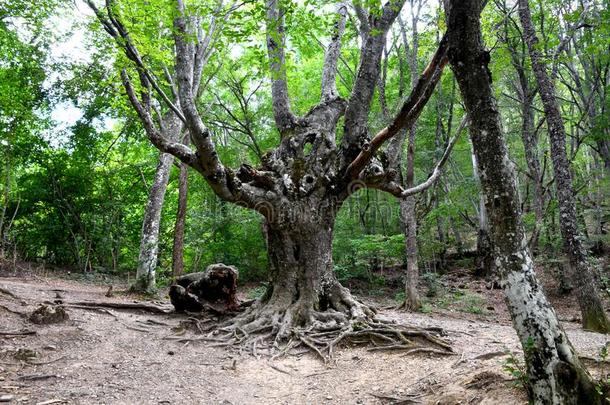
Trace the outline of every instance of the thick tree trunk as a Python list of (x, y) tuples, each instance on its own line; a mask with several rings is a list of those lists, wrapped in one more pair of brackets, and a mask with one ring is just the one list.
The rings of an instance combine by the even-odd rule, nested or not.
[(537, 49), (538, 40), (531, 19), (528, 0), (519, 0), (519, 13), (534, 72), (545, 112), (549, 132), (551, 151), (560, 216), (560, 228), (564, 244), (564, 249), (570, 261), (573, 283), (575, 287), (582, 316), (582, 323), (584, 328), (605, 333), (610, 332), (610, 323), (605, 313), (596, 287), (592, 269), (579, 234), (574, 193), (572, 183), (571, 167), (566, 154), (566, 132), (555, 95), (555, 87), (548, 74), (540, 53)]
[(366, 319), (372, 314), (368, 308), (354, 299), (348, 290), (337, 281), (333, 272), (332, 251), (332, 239), (334, 223), (334, 214), (322, 215), (312, 222), (305, 223), (265, 224), (265, 231), (267, 242), (268, 264), (270, 287), (265, 295), (245, 320), (249, 325), (247, 329), (254, 330), (259, 325), (268, 325), (270, 321), (274, 331), (280, 339), (290, 336), (292, 326), (312, 325), (318, 322), (341, 324), (351, 319)]
[(499, 274), (510, 314), (524, 351), (531, 394), (533, 402), (539, 404), (593, 404), (601, 401), (590, 376), (581, 363), (543, 292), (534, 273), (533, 264), (521, 221), (520, 204), (514, 167), (509, 158), (501, 124), (501, 119), (491, 85), (491, 75), (488, 68), (489, 54), (484, 48), (479, 21), (482, 3), (477, 0), (456, 1), (452, 0), (448, 20), (449, 58), (463, 97), (466, 109), (471, 118), (470, 132), (477, 159), (478, 167), (490, 222), (490, 228)]
[(174, 235), (172, 257), (172, 274), (174, 278), (181, 276), (184, 270), (184, 242), (188, 189), (188, 168), (184, 163), (180, 163), (180, 168), (178, 192), (178, 205), (174, 230)]

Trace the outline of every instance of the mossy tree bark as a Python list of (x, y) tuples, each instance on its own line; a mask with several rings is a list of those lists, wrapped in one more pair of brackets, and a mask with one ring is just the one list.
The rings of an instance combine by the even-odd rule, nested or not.
[(448, 23), (449, 59), (459, 85), (466, 109), (471, 118), (470, 133), (475, 151), (482, 187), (489, 216), (490, 230), (495, 252), (498, 272), (510, 314), (524, 351), (531, 397), (535, 404), (590, 404), (601, 403), (601, 399), (589, 374), (580, 361), (543, 292), (536, 277), (521, 218), (520, 204), (514, 167), (509, 158), (501, 124), (501, 119), (491, 85), (492, 80), (488, 65), (490, 56), (483, 43), (479, 21), (482, 4), (479, 0), (452, 1), (450, 5)]
[(604, 333), (610, 333), (610, 322), (605, 312), (596, 286), (593, 271), (585, 247), (579, 234), (571, 168), (566, 152), (566, 134), (564, 125), (556, 98), (555, 86), (548, 73), (538, 47), (538, 41), (534, 27), (532, 23), (528, 0), (518, 0), (519, 14), (524, 33), (524, 38), (528, 48), (541, 99), (543, 104), (548, 128), (559, 210), (559, 221), (564, 250), (569, 259), (571, 276), (582, 315), (582, 324), (584, 328)]

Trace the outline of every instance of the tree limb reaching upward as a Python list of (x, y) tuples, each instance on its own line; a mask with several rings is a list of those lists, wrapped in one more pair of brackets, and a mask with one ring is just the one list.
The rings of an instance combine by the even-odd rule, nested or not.
[(386, 40), (386, 34), (403, 7), (405, 0), (389, 0), (382, 9), (381, 16), (376, 18), (370, 17), (359, 3), (355, 4), (358, 17), (361, 21), (361, 29), (367, 29), (361, 33), (363, 38), (363, 44), (360, 51), (360, 63), (354, 85), (348, 103), (345, 115), (345, 127), (342, 145), (346, 165), (349, 164), (367, 142), (368, 134), (367, 122), (374, 91), (377, 85), (380, 71), (381, 58)]
[(270, 65), (271, 75), (271, 88), (273, 113), (277, 128), (282, 137), (296, 124), (296, 118), (291, 110), (287, 82), (285, 54), (285, 33), (283, 11), (278, 4), (280, 0), (267, 0), (267, 47)]
[(447, 54), (447, 41), (445, 35), (441, 40), (438, 47), (429, 64), (419, 77), (417, 84), (390, 125), (378, 132), (373, 138), (360, 152), (349, 165), (346, 170), (345, 175), (348, 179), (354, 179), (358, 177), (360, 173), (383, 144), (398, 133), (401, 129), (410, 127), (416, 120), (429, 99), (436, 85), (440, 79), (444, 66), (448, 63)]
[[(136, 46), (134, 45), (128, 32), (120, 20), (114, 13), (112, 9), (113, 5), (113, 0), (106, 0), (106, 7), (107, 17), (99, 10), (92, 0), (86, 0), (87, 4), (94, 12), (96, 16), (108, 34), (115, 39), (118, 45), (124, 49), (126, 55), (137, 67), (141, 83), (143, 87), (148, 88), (152, 85), (155, 90), (172, 111), (179, 117), (182, 122), (185, 122), (185, 118), (180, 110), (161, 88), (156, 79), (148, 69), (144, 63)], [(142, 98), (149, 98), (148, 93)], [(145, 105), (149, 104), (145, 101)]]
[(321, 98), (323, 102), (331, 100), (338, 97), (338, 94), (336, 86), (337, 63), (340, 56), (342, 36), (343, 36), (345, 30), (347, 14), (347, 5), (342, 2), (337, 5), (337, 10), (338, 18), (335, 24), (335, 29), (331, 41), (326, 50), (322, 76), (322, 91)]
[(229, 187), (227, 172), (219, 158), (209, 131), (198, 112), (195, 103), (193, 85), (196, 50), (195, 44), (188, 38), (194, 29), (193, 22), (189, 20), (185, 13), (185, 7), (182, 0), (177, 0), (177, 7), (179, 15), (174, 19), (174, 26), (175, 32), (174, 37), (176, 48), (176, 60), (175, 64), (180, 104), (184, 113), (185, 121), (193, 142), (197, 150), (198, 160), (198, 167), (210, 185), (221, 198), (228, 200), (234, 200), (234, 193)]

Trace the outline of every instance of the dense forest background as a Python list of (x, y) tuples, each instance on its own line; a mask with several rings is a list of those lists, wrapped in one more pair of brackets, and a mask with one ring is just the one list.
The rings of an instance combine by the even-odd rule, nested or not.
[[(19, 0), (0, 5), (0, 253), (3, 260), (35, 262), (79, 273), (134, 274), (137, 266), (143, 216), (159, 153), (149, 142), (121, 87), (119, 71), (127, 63), (84, 4), (67, 5), (45, 0), (34, 9)], [(568, 154), (573, 173), (579, 225), (588, 247), (598, 258), (610, 246), (610, 98), (609, 6), (607, 1), (578, 2), (536, 1), (530, 3), (542, 53), (555, 81), (567, 133)], [(540, 263), (561, 270), (563, 258), (546, 123), (514, 5), (498, 0), (489, 2), (481, 19), (491, 54), (490, 68), (511, 155), (517, 169), (525, 223)], [(231, 22), (218, 30), (205, 72), (200, 104), (223, 161), (230, 167), (246, 161), (255, 166), (278, 141), (271, 108), (262, 8), (246, 1), (232, 9)], [(447, 258), (461, 258), (458, 264), (474, 270), (480, 234), (485, 227), (477, 175), (473, 169), (472, 148), (467, 136), (461, 137), (437, 184), (416, 198), (418, 262), (424, 280), (444, 272)], [(246, 282), (264, 280), (267, 262), (261, 215), (221, 201), (199, 175), (189, 174), (184, 253), (185, 271), (198, 271), (217, 261), (237, 266)], [(380, 191), (365, 188), (353, 195), (340, 211), (335, 229), (333, 257), (336, 272), (340, 280), (359, 279), (381, 287), (388, 277), (400, 277), (405, 259), (405, 238), (397, 199)], [(373, 132), (383, 127), (409, 91), (412, 77), (407, 55), (416, 49), (415, 70), (422, 71), (445, 28), (440, 5), (415, 1), (404, 7), (403, 20), (390, 29), (382, 62), (382, 74), (368, 123)], [(333, 20), (320, 11), (333, 8), (323, 0), (291, 3), (286, 15), (289, 90), (295, 112), (301, 114), (317, 99), (324, 48)], [(427, 178), (464, 114), (452, 74), (446, 73), (418, 121), (414, 158), (415, 185)], [(171, 56), (163, 35), (156, 34), (149, 21), (150, 17), (171, 18), (165, 2), (131, 1), (122, 12), (132, 18), (125, 20), (146, 61), (157, 73)], [(180, 167), (177, 163), (172, 167), (160, 225), (158, 284), (171, 280), (173, 238), (177, 208)], [(357, 22), (348, 18), (338, 70), (338, 93), (348, 97), (358, 65), (359, 36)], [(61, 52), (74, 43), (71, 32), (85, 34), (77, 48), (85, 51), (81, 59)], [(74, 115), (68, 121), (55, 119), (62, 109)], [(608, 282), (607, 268), (602, 271), (602, 282)], [(201, 4), (213, 13), (215, 4)]]

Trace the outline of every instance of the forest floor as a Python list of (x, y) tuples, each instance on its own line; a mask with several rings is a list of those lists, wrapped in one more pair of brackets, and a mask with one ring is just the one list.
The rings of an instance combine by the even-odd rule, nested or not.
[[(35, 331), (32, 335), (0, 336), (0, 399), (17, 404), (336, 404), (523, 404), (527, 403), (525, 392), (518, 384), (520, 372), (511, 361), (522, 362), (522, 354), (499, 290), (488, 289), (482, 280), (469, 280), (450, 274), (441, 280), (443, 292), (425, 306), (425, 313), (407, 313), (390, 309), (382, 310), (382, 316), (415, 326), (436, 326), (444, 329), (456, 355), (413, 354), (405, 356), (399, 352), (372, 352), (363, 347), (344, 347), (336, 352), (332, 361), (326, 364), (309, 353), (272, 360), (266, 354), (259, 357), (196, 341), (180, 343), (166, 339), (178, 333), (176, 327), (186, 316), (174, 314), (155, 314), (140, 310), (67, 308), (70, 319), (61, 323), (43, 326), (31, 323), (23, 314), (30, 313), (45, 301), (95, 301), (133, 303), (136, 297), (118, 293), (107, 299), (108, 284), (95, 284), (32, 274), (28, 276), (0, 277), (0, 333), (10, 331)], [(567, 298), (552, 297), (560, 318), (579, 354), (591, 358), (585, 361), (595, 376), (605, 373), (604, 362), (596, 362), (601, 348), (609, 341), (607, 336), (582, 330), (577, 322), (576, 306)], [(392, 302), (387, 299), (362, 297), (365, 301), (387, 306)], [(155, 304), (170, 310), (167, 299)], [(126, 286), (114, 285), (115, 292)]]

